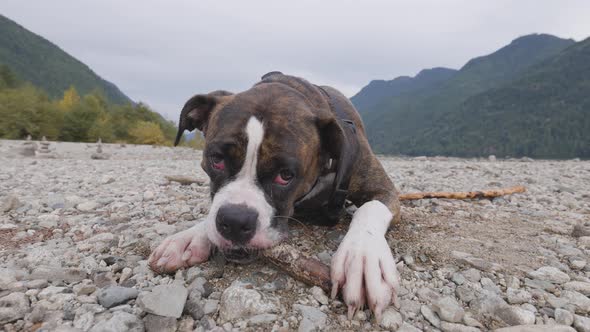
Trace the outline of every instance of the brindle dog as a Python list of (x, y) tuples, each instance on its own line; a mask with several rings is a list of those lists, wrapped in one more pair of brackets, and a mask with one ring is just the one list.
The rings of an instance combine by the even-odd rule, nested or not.
[(350, 316), (367, 303), (379, 321), (382, 312), (392, 301), (396, 302), (399, 277), (391, 251), (384, 236), (391, 222), (400, 219), (400, 207), (397, 190), (369, 146), (363, 124), (356, 110), (346, 97), (333, 88), (314, 85), (303, 79), (272, 71), (264, 76), (261, 81), (248, 90), (237, 94), (221, 91), (197, 95), (188, 100), (181, 113), (176, 145), (185, 130), (199, 129), (204, 135), (206, 142), (201, 165), (210, 178), (212, 204), (207, 218), (193, 227), (169, 237), (153, 251), (149, 259), (150, 266), (155, 270), (169, 272), (207, 260), (214, 246), (239, 261), (249, 249), (271, 248), (287, 236), (287, 218), (300, 211), (324, 211), (325, 224), (332, 224), (338, 220), (346, 200), (357, 206), (347, 233), (331, 262), (332, 298), (341, 290)]

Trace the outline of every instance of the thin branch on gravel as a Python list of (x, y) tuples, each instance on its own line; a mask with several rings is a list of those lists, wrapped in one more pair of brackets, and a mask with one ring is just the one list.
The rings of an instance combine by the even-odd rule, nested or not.
[(195, 183), (201, 186), (205, 184), (205, 181), (201, 179), (194, 178), (186, 176), (178, 175), (166, 175), (165, 178), (170, 182), (177, 182), (181, 184), (182, 185), (190, 185), (194, 183)]
[[(295, 247), (289, 244), (284, 243), (263, 251), (260, 254), (264, 259), (294, 278), (307, 284), (318, 286), (327, 292), (331, 292), (330, 267), (313, 258), (308, 256)], [(515, 187), (491, 190), (468, 192), (429, 192), (405, 194), (400, 195), (400, 200), (416, 200), (432, 198), (463, 199), (491, 198), (516, 193), (521, 193), (526, 191), (525, 187), (520, 186)]]
[(284, 243), (263, 251), (260, 254), (264, 259), (296, 279), (310, 285), (318, 286), (328, 293), (331, 291), (330, 268), (326, 265), (317, 260), (306, 255), (294, 246)]
[(461, 192), (422, 192), (402, 194), (399, 197), (400, 201), (416, 200), (436, 198), (452, 199), (456, 199), (460, 200), (467, 199), (493, 198), (502, 196), (509, 195), (516, 193), (522, 193), (526, 191), (526, 188), (523, 186), (515, 186), (513, 187), (481, 191)]

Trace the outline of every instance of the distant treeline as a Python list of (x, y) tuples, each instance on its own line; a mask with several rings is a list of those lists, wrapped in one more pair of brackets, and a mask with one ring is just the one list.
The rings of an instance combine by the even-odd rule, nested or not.
[(46, 92), (18, 78), (10, 68), (5, 65), (0, 65), (0, 138), (9, 139), (22, 139), (30, 134), (35, 140), (45, 136), (50, 140), (81, 142), (93, 142), (101, 138), (103, 142), (121, 142), (141, 144), (171, 145), (176, 133), (176, 127), (173, 122), (165, 120), (161, 115), (151, 110), (144, 103), (119, 105), (110, 103), (100, 91), (96, 91), (80, 96), (73, 86), (64, 92), (61, 99), (51, 99)]

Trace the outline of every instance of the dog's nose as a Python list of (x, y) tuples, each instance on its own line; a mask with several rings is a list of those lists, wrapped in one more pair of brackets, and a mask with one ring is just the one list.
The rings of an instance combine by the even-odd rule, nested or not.
[(219, 233), (225, 238), (235, 243), (244, 244), (252, 238), (256, 231), (258, 212), (253, 209), (242, 204), (229, 204), (223, 206), (218, 210), (216, 218), (216, 226)]

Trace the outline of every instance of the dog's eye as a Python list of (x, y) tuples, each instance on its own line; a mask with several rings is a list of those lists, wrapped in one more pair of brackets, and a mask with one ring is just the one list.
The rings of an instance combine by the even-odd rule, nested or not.
[(284, 169), (279, 172), (274, 179), (273, 182), (277, 184), (282, 185), (284, 186), (289, 184), (295, 175), (289, 170)]
[(225, 163), (223, 157), (223, 156), (215, 154), (210, 157), (212, 167), (218, 170), (224, 170), (225, 168)]

